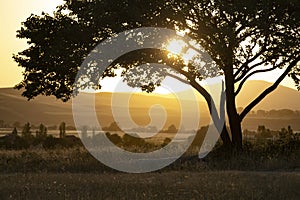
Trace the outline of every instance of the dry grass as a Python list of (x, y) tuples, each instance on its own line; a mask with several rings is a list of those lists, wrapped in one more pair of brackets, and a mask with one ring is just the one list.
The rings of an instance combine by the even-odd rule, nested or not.
[(82, 147), (63, 149), (48, 149), (38, 148), (23, 150), (0, 150), (0, 199), (256, 199), (284, 199), (291, 200), (300, 198), (300, 154), (299, 143), (290, 142), (280, 143), (275, 141), (274, 143), (252, 144), (246, 144), (243, 152), (239, 154), (231, 154), (224, 151), (220, 148), (216, 148), (208, 157), (201, 161), (194, 156), (184, 157), (159, 172), (143, 174), (128, 174), (117, 172), (103, 165), (94, 158)]
[(0, 175), (0, 199), (269, 199), (294, 200), (299, 199), (300, 193), (300, 173), (295, 172), (291, 173), (283, 172), (249, 172), (227, 171), (221, 171), (217, 172), (169, 172), (159, 173), (137, 174), (112, 173), (94, 174), (75, 174), (67, 173), (57, 174), (53, 173), (21, 174), (12, 174)]

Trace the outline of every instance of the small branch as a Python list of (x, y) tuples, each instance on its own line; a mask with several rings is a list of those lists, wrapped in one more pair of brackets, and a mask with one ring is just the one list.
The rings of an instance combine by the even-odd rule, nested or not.
[(242, 23), (241, 27), (240, 27), (235, 31), (235, 35), (238, 35), (245, 27)]
[[(271, 57), (269, 58), (268, 58), (251, 66), (246, 68), (239, 77), (235, 79), (235, 83), (236, 83), (242, 80), (243, 78), (244, 80), (245, 75), (246, 77), (248, 73), (252, 70), (259, 66), (267, 63), (273, 61), (271, 60), (277, 58), (275, 57)], [(273, 50), (275, 48), (269, 48), (271, 49), (267, 49), (269, 50)]]
[(246, 32), (243, 36), (242, 34), (241, 37), (237, 38), (237, 43), (241, 43), (243, 41), (248, 37), (249, 37), (254, 34), (255, 34), (258, 29), (252, 29), (254, 30), (250, 30), (246, 35)]
[(256, 67), (264, 64), (270, 61), (272, 59), (269, 59), (262, 61), (251, 66), (250, 69), (252, 69), (256, 68)]
[[(257, 54), (248, 60), (244, 63), (242, 65), (237, 71), (237, 72), (234, 73), (234, 76), (236, 79), (236, 81), (238, 81), (237, 79), (240, 79), (251, 70), (252, 67), (248, 69), (247, 68), (249, 64), (255, 60), (261, 55), (264, 53), (262, 52), (265, 52), (267, 45), (266, 43)], [(242, 72), (243, 72), (241, 76), (237, 78), (237, 76)], [(245, 70), (246, 69), (248, 70)]]
[(242, 72), (240, 76), (237, 78), (235, 78), (234, 82), (236, 83), (240, 81), (252, 70), (257, 66), (252, 66), (250, 67), (248, 66), (246, 67), (245, 68)]
[(240, 73), (246, 70), (247, 70), (248, 64), (244, 63), (241, 65), (241, 68), (240, 66), (234, 74), (235, 79)]
[(268, 88), (263, 92), (255, 99), (244, 109), (240, 115), (240, 121), (242, 121), (247, 114), (259, 103), (269, 94), (275, 90), (282, 81), (288, 74), (291, 70), (300, 60), (300, 56), (298, 56), (295, 60), (291, 62), (284, 72), (276, 81), (273, 85)]
[(247, 79), (255, 74), (264, 72), (268, 72), (276, 69), (277, 67), (278, 66), (274, 66), (274, 67), (266, 69), (258, 70), (254, 71), (246, 76), (241, 82), (238, 87), (237, 92), (236, 90), (235, 95), (237, 95), (241, 90), (244, 84), (247, 80)]

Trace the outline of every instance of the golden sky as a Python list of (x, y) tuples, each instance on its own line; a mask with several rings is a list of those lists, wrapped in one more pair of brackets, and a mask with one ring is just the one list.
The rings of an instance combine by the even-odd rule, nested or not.
[(56, 6), (62, 3), (62, 0), (1, 0), (0, 3), (0, 45), (1, 43), (0, 50), (0, 87), (11, 87), (18, 83), (22, 80), (22, 71), (20, 66), (19, 68), (12, 58), (12, 54), (19, 52), (26, 49), (26, 40), (21, 40), (16, 38), (16, 32), (21, 26), (21, 22), (25, 21), (27, 17), (29, 17), (31, 13), (39, 14), (43, 11), (51, 13), (55, 10)]
[[(22, 80), (22, 69), (13, 61), (12, 56), (13, 53), (17, 54), (16, 53), (26, 49), (26, 40), (21, 40), (16, 38), (16, 32), (21, 26), (21, 22), (26, 20), (26, 18), (30, 16), (31, 13), (37, 14), (41, 14), (42, 11), (49, 13), (51, 13), (55, 10), (56, 6), (61, 4), (64, 1), (60, 0), (0, 0), (0, 38), (1, 42), (0, 51), (0, 87), (12, 87), (18, 83)], [(268, 73), (254, 77), (253, 79), (266, 80), (264, 81), (274, 82), (276, 78), (280, 73), (278, 72)], [(288, 86), (294, 88), (294, 84), (290, 78), (286, 78), (283, 83), (283, 85)]]

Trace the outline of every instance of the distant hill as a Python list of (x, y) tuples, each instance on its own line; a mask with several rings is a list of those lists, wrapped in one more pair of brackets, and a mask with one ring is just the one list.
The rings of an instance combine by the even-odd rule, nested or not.
[[(34, 124), (44, 123), (48, 125), (56, 125), (63, 121), (64, 121), (69, 125), (74, 125), (72, 114), (72, 102), (63, 103), (53, 97), (39, 96), (30, 101), (21, 96), (21, 91), (15, 90), (11, 88), (0, 88), (0, 120), (11, 123), (17, 121), (21, 123), (30, 122)], [(140, 125), (144, 125), (150, 122), (150, 118), (148, 115), (149, 109), (152, 105), (159, 104), (163, 106), (168, 116), (165, 127), (168, 127), (172, 123), (177, 124), (180, 120), (180, 109), (178, 101), (173, 96), (166, 94), (159, 95), (142, 93), (138, 93), (133, 95), (130, 101), (130, 112), (134, 120)], [(279, 109), (283, 109), (300, 110), (300, 92), (290, 88), (282, 86), (279, 86), (277, 90), (271, 94), (262, 102), (258, 106), (253, 109), (257, 110), (260, 109), (264, 110)], [(101, 121), (101, 125), (108, 126), (113, 120), (111, 109), (111, 93), (103, 92), (96, 95), (96, 107), (97, 113)], [(248, 81), (241, 92), (237, 99), (237, 103), (239, 107), (244, 107), (265, 88), (271, 83), (263, 81)], [(200, 125), (205, 125), (210, 121), (206, 104), (205, 105), (204, 100), (199, 94), (199, 104), (201, 120), (202, 120)], [(252, 130), (255, 125), (247, 119), (243, 127), (251, 127)], [(189, 112), (195, 112), (195, 108), (188, 107)], [(117, 96), (121, 99), (123, 94), (118, 92)], [(184, 102), (188, 105), (190, 100), (185, 98)], [(297, 119), (294, 123), (298, 123)]]
[[(277, 89), (272, 93), (267, 96), (263, 101), (254, 108), (256, 110), (263, 109), (261, 110), (283, 109), (300, 110), (300, 91), (287, 87), (280, 85), (279, 85)], [(242, 90), (240, 95), (237, 98), (237, 102), (238, 106), (243, 107), (244, 107), (250, 102), (269, 86), (273, 84), (265, 81), (249, 80), (244, 86)]]
[(52, 97), (40, 96), (28, 102), (27, 99), (21, 96), (21, 91), (16, 90), (11, 88), (0, 88), (0, 118), (6, 122), (13, 122), (18, 121), (22, 123), (27, 122), (27, 121), (33, 123), (37, 124), (42, 122), (48, 124), (56, 124), (60, 123), (62, 119), (70, 124), (72, 121), (71, 102), (65, 103)]
[[(63, 121), (72, 126), (74, 125), (72, 113), (72, 102), (71, 100), (65, 103), (52, 97), (39, 96), (34, 99), (29, 101), (25, 98), (21, 96), (21, 91), (15, 90), (11, 88), (0, 88), (0, 120), (10, 123), (17, 121), (21, 123), (30, 122), (34, 124), (44, 123), (48, 125), (57, 125)], [(130, 100), (130, 113), (132, 114), (132, 118), (140, 125), (146, 125), (151, 121), (148, 112), (152, 105), (158, 104), (165, 108), (166, 113), (168, 116), (166, 127), (174, 123), (176, 124), (180, 119), (180, 106), (176, 99), (170, 95), (160, 95), (141, 93), (133, 95)], [(102, 126), (108, 126), (113, 120), (111, 105), (112, 93), (103, 92), (96, 94), (96, 110)], [(115, 98), (122, 99), (125, 97), (126, 93), (117, 93)], [(199, 102), (202, 108), (201, 111), (206, 110), (206, 106), (203, 102)], [(193, 108), (189, 108), (191, 113), (196, 110)], [(119, 105), (116, 105), (117, 109), (121, 109)], [(186, 104), (189, 105), (188, 100), (185, 100)], [(125, 114), (120, 112), (121, 117)], [(208, 123), (208, 120), (204, 123)]]

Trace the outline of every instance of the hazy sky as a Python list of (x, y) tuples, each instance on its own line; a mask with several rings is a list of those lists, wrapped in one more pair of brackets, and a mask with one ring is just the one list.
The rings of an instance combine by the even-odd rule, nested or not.
[(39, 14), (43, 11), (51, 13), (55, 10), (56, 6), (62, 3), (62, 0), (0, 0), (0, 38), (1, 42), (0, 51), (0, 87), (11, 87), (13, 86), (22, 80), (22, 74), (21, 67), (18, 67), (16, 63), (12, 60), (12, 54), (19, 52), (26, 49), (26, 40), (21, 40), (16, 38), (16, 32), (21, 26), (21, 22), (25, 21), (27, 17), (29, 17), (31, 13)]
[[(0, 25), (1, 23), (0, 36), (1, 44), (0, 49), (0, 53), (1, 57), (0, 62), (0, 87), (12, 87), (18, 83), (22, 80), (22, 69), (13, 61), (12, 56), (13, 53), (17, 54), (16, 53), (26, 49), (26, 40), (21, 40), (16, 38), (16, 32), (21, 26), (21, 22), (26, 20), (26, 18), (30, 16), (31, 13), (37, 14), (41, 14), (42, 11), (46, 12), (51, 13), (55, 10), (55, 7), (63, 2), (62, 0), (0, 0)], [(268, 81), (273, 82), (280, 73), (278, 72), (265, 74), (254, 77), (254, 79), (259, 79)], [(294, 88), (294, 83), (288, 78), (284, 81), (283, 85), (289, 86)]]

